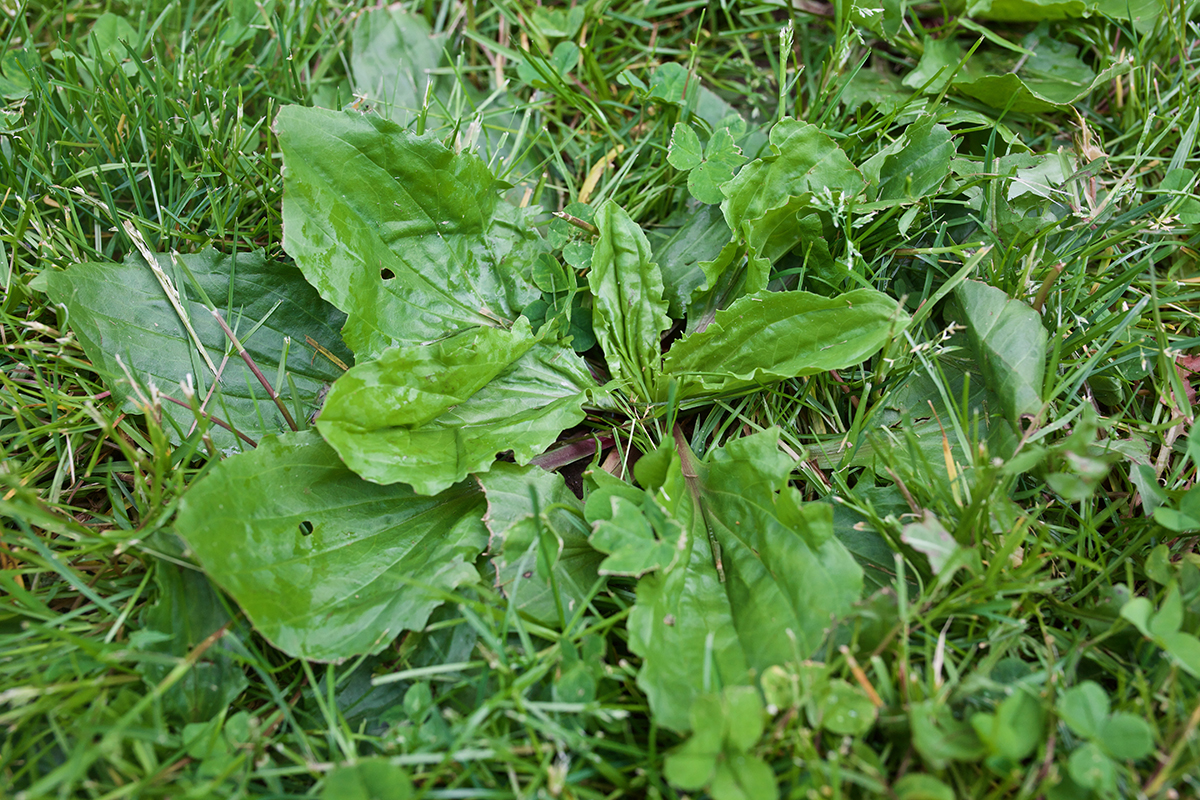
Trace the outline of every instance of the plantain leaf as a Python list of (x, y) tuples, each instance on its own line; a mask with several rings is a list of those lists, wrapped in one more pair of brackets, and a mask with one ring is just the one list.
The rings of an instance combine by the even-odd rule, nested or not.
[(662, 276), (657, 265), (652, 262), (650, 245), (638, 225), (615, 203), (608, 201), (597, 210), (594, 223), (600, 232), (593, 256), (589, 282), (593, 296), (593, 319), (597, 340), (604, 351), (611, 376), (639, 394), (648, 395), (660, 370), (660, 336), (671, 323), (667, 313)]
[(862, 592), (862, 570), (833, 534), (831, 509), (825, 504), (801, 504), (798, 492), (787, 485), (793, 462), (778, 451), (778, 430), (773, 429), (728, 443), (699, 461), (679, 433), (661, 485), (653, 491), (652, 501), (685, 533), (679, 558), (672, 566), (645, 576), (638, 583), (636, 604), (629, 619), (630, 648), (644, 659), (638, 679), (659, 724), (682, 732), (690, 728), (689, 711), (695, 699), (719, 686), (745, 685), (769, 666), (811, 657), (835, 617), (845, 613)]
[(442, 90), (450, 89), (446, 77), (430, 74), (443, 62), (447, 37), (443, 34), (434, 35), (423, 17), (395, 8), (377, 8), (363, 11), (353, 29), (351, 67), (356, 91), (366, 102), (382, 107), (391, 118), (402, 123), (422, 107), (425, 100), (427, 84), (432, 83)]
[(1002, 290), (976, 281), (966, 280), (955, 289), (955, 296), (961, 306), (971, 342), (976, 352), (989, 388), (999, 396), (1006, 416), (1015, 425), (1021, 415), (1038, 413), (1042, 404), (1041, 390), (1044, 376), (1048, 342), (1048, 335), (1038, 314), (1024, 302), (1012, 299)]
[(448, 409), (465, 402), (532, 348), (536, 342), (527, 320), (521, 318), (512, 330), (482, 327), (425, 346), (397, 347), (387, 350), (377, 358), (354, 367), (341, 377), (329, 392), (322, 418), (330, 425), (334, 422), (357, 423), (363, 427), (416, 427), (432, 420)]
[(981, 19), (1011, 22), (1038, 22), (1084, 16), (1092, 4), (1079, 0), (967, 0), (967, 14), (974, 19)]
[[(181, 296), (181, 302), (210, 362), (219, 369), (221, 379), (204, 409), (253, 438), (286, 430), (284, 419), (244, 362), (234, 354), (225, 360), (231, 344), (202, 300), (206, 296), (237, 331), (250, 356), (265, 374), (274, 379), (284, 358), (286, 336), (290, 341), (286, 367), (292, 381), (277, 388), (299, 422), (318, 409), (318, 398), (327, 384), (343, 373), (331, 360), (308, 349), (309, 338), (341, 361), (353, 362), (337, 331), (345, 317), (319, 297), (293, 266), (265, 259), (261, 252), (222, 255), (211, 249), (197, 254), (156, 254), (155, 259)], [(92, 363), (104, 375), (113, 394), (128, 411), (144, 412), (135, 404), (136, 392), (125, 377), (126, 368), (140, 381), (154, 384), (167, 395), (179, 396), (189, 374), (199, 403), (209, 394), (214, 376), (160, 284), (142, 257), (133, 255), (120, 264), (82, 263), (49, 275), (47, 293), (54, 302), (66, 305), (70, 324)], [(178, 444), (196, 420), (191, 409), (164, 402), (161, 410), (171, 425), (165, 426), (172, 441)], [(208, 430), (217, 446), (228, 449), (237, 443), (232, 433), (212, 425)]]
[[(158, 600), (147, 610), (144, 627), (133, 636), (150, 634), (162, 638), (144, 649), (153, 652), (160, 652), (176, 658), (185, 658), (208, 637), (230, 623), (226, 602), (204, 574), (161, 559), (155, 566), (155, 580), (159, 589)], [(229, 630), (213, 647), (209, 648), (187, 673), (163, 695), (164, 710), (192, 723), (208, 721), (226, 709), (248, 685), (242, 666), (234, 655), (245, 653), (238, 634)], [(160, 684), (172, 670), (171, 662), (145, 661), (138, 667), (150, 688)]]
[(1018, 113), (1040, 113), (1057, 110), (1084, 99), (1100, 87), (1108, 86), (1114, 78), (1130, 70), (1131, 60), (1114, 61), (1097, 73), (1078, 57), (1078, 47), (1052, 39), (1046, 26), (1041, 26), (1022, 39), (1020, 52), (980, 50), (971, 56), (958, 72), (954, 73), (966, 53), (955, 40), (926, 38), (923, 55), (915, 70), (904, 78), (904, 84), (915, 89), (924, 86), (926, 92), (939, 93), (949, 81), (956, 91), (995, 108)]
[(893, 322), (901, 316), (896, 301), (872, 289), (859, 289), (831, 298), (804, 292), (762, 292), (740, 298), (727, 309), (716, 313), (714, 322), (704, 330), (679, 339), (667, 354), (664, 370), (679, 380), (684, 396), (705, 392), (730, 392), (783, 379), (843, 368), (860, 362), (877, 352), (886, 341)]
[(278, 648), (294, 656), (320, 660), (339, 660), (358, 654), (380, 652), (402, 630), (420, 629), (448, 591), (478, 579), (473, 563), (486, 544), (487, 532), (482, 522), (484, 495), (466, 483), (431, 497), (419, 496), (404, 486), (379, 487), (356, 476), (315, 433), (305, 432), (264, 439), (257, 449), (226, 459), (193, 486), (182, 499), (176, 528), (207, 573), (236, 600), (256, 628)]
[(878, 198), (882, 200), (893, 199), (919, 200), (936, 191), (948, 175), (950, 162), (956, 150), (952, 134), (945, 126), (934, 124), (936, 119), (933, 115), (926, 115), (905, 130), (904, 146), (897, 152), (884, 157), (879, 176)]
[(455, 152), (429, 136), (418, 136), (383, 118), (287, 105), (275, 121), (284, 160), (284, 247), (320, 294), (348, 315), (343, 335), (360, 359), (393, 346), (422, 344), (481, 326), (510, 327), (523, 307), (541, 294), (530, 278), (533, 263), (546, 247), (529, 226), (526, 212), (507, 204), (499, 195), (504, 186), (475, 154)]
[(684, 317), (693, 298), (705, 285), (706, 277), (702, 264), (718, 258), (723, 247), (729, 242), (730, 232), (719, 209), (710, 205), (703, 205), (688, 215), (680, 228), (668, 238), (654, 242), (654, 260), (659, 264), (664, 284), (664, 295), (669, 305), (668, 314), (675, 319)]
[[(407, 483), (421, 494), (437, 494), (474, 472), (487, 472), (498, 453), (511, 450), (516, 461), (522, 465), (551, 445), (562, 431), (585, 418), (581, 406), (595, 384), (582, 359), (568, 347), (531, 341), (527, 323), (516, 325), (506, 344), (500, 331), (465, 335), (463, 339), (447, 340), (445, 347), (397, 348), (348, 372), (331, 390), (316, 427), (352, 470), (376, 484)], [(458, 374), (461, 387), (448, 379)], [(519, 357), (498, 369), (513, 354)]]

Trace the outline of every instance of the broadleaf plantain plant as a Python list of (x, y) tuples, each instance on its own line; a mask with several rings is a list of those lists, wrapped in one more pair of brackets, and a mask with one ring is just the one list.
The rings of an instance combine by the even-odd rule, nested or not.
[[(704, 219), (726, 228), (726, 243), (711, 260), (659, 268), (642, 228), (611, 200), (591, 210), (586, 235), (543, 237), (535, 225), (540, 209), (515, 208), (501, 196), (506, 187), (477, 156), (373, 115), (286, 106), (276, 121), (285, 167), (284, 246), (310, 285), (346, 319), (341, 333), (356, 362), (333, 382), (313, 431), (284, 432), (217, 465), (183, 497), (176, 528), (210, 576), (234, 597), (258, 629), (280, 649), (297, 656), (331, 661), (381, 651), (403, 630), (420, 629), (451, 590), (495, 577), (517, 609), (544, 625), (564, 627), (583, 614), (598, 585), (612, 575), (637, 577), (636, 602), (627, 622), (631, 650), (643, 658), (638, 680), (660, 725), (682, 732), (691, 728), (693, 702), (724, 687), (752, 685), (768, 666), (811, 657), (834, 618), (846, 612), (862, 591), (862, 571), (834, 534), (829, 506), (804, 503), (789, 481), (794, 461), (779, 450), (776, 429), (734, 439), (697, 456), (685, 432), (698, 408), (787, 379), (855, 365), (877, 353), (907, 321), (895, 300), (868, 287), (833, 296), (767, 288), (770, 263), (813, 237), (817, 205), (867, 191), (867, 182), (836, 145), (812, 125), (786, 119), (772, 131), (770, 151), (724, 184), (723, 216)], [(579, 440), (584, 421), (593, 435), (628, 439), (634, 426), (658, 441), (636, 463), (631, 480), (593, 469), (578, 498), (557, 475), (532, 462), (566, 436)], [(486, 547), (495, 569), (476, 567)], [(86, 330), (86, 309), (73, 322)]]

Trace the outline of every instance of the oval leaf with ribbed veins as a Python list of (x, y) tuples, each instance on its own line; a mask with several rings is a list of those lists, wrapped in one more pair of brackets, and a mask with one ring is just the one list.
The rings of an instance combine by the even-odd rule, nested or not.
[(481, 159), (469, 152), (456, 153), (431, 136), (418, 136), (383, 118), (287, 105), (275, 121), (284, 160), (284, 248), (323, 297), (348, 314), (345, 340), (361, 359), (395, 345), (429, 342), (482, 325), (508, 325), (539, 293), (530, 276), (533, 262), (546, 248), (526, 219), (526, 212), (507, 204), (499, 194), (504, 186)]
[[(481, 351), (477, 368), (496, 377), (476, 391), (465, 392), (465, 398), (424, 422), (408, 410), (415, 398), (428, 412), (455, 391), (437, 379), (427, 382), (437, 396), (422, 398), (422, 380), (412, 380), (406, 370), (416, 361), (434, 378), (437, 358), (450, 370), (461, 366), (467, 357), (453, 346), (422, 361), (417, 353), (429, 348), (398, 348), (348, 373), (331, 391), (316, 427), (354, 472), (375, 483), (406, 483), (422, 494), (435, 494), (464, 479), (468, 474), (488, 471), (499, 452), (511, 451), (518, 464), (525, 464), (552, 444), (562, 431), (584, 420), (582, 404), (595, 384), (582, 359), (568, 347), (540, 343), (512, 347), (522, 355), (497, 373)], [(476, 384), (469, 369), (463, 368), (461, 379)]]
[(597, 340), (604, 351), (609, 370), (614, 379), (621, 381), (634, 393), (647, 395), (660, 369), (660, 337), (671, 324), (667, 311), (662, 274), (652, 259), (651, 248), (642, 230), (623, 209), (610, 201), (600, 207), (595, 216), (595, 224), (599, 231), (588, 279), (594, 299), (592, 312)]
[(665, 371), (680, 380), (684, 393), (692, 396), (706, 392), (728, 392), (858, 364), (880, 350), (901, 313), (895, 300), (873, 289), (859, 289), (831, 298), (805, 292), (762, 292), (737, 299), (728, 309), (716, 313), (714, 322), (702, 331), (677, 341), (666, 356)]
[(730, 442), (698, 460), (676, 428), (676, 439), (659, 487), (648, 500), (683, 533), (679, 558), (671, 565), (640, 578), (628, 625), (630, 650), (644, 658), (638, 679), (658, 724), (681, 732), (690, 729), (689, 709), (710, 685), (746, 685), (770, 666), (811, 656), (836, 616), (846, 613), (862, 591), (862, 570), (833, 534), (831, 508), (819, 503), (801, 504), (798, 490), (786, 484), (794, 463), (778, 449), (778, 430), (772, 429)]
[(1000, 396), (1004, 412), (1014, 425), (1021, 415), (1037, 414), (1043, 404), (1041, 395), (1046, 363), (1049, 337), (1039, 314), (1023, 301), (1011, 298), (1004, 290), (976, 281), (966, 280), (956, 288), (955, 297), (962, 309), (962, 316), (989, 388)]
[[(48, 294), (53, 301), (67, 306), (71, 327), (92, 362), (109, 381), (108, 386), (126, 410), (137, 411), (136, 392), (125, 377), (127, 371), (144, 384), (154, 383), (163, 393), (183, 399), (180, 384), (190, 376), (199, 401), (209, 396), (205, 409), (251, 438), (285, 431), (285, 421), (249, 368), (238, 357), (224, 358), (231, 344), (208, 309), (210, 301), (238, 332), (244, 346), (257, 365), (273, 379), (284, 359), (289, 379), (280, 390), (297, 422), (316, 410), (323, 385), (335, 380), (343, 370), (333, 361), (308, 349), (310, 339), (339, 361), (353, 362), (337, 331), (346, 317), (319, 297), (293, 265), (267, 259), (260, 251), (227, 255), (208, 249), (196, 254), (157, 254), (157, 266), (169, 277), (208, 360), (218, 367), (220, 377), (213, 388), (214, 375), (158, 280), (142, 256), (131, 255), (122, 263), (81, 263), (48, 275)], [(179, 443), (196, 420), (191, 409), (164, 402), (165, 431), (172, 442)], [(213, 424), (207, 431), (219, 448), (235, 446), (234, 434)]]
[(401, 631), (421, 628), (449, 590), (478, 579), (473, 563), (487, 542), (483, 494), (472, 484), (458, 485), (432, 497), (419, 496), (406, 486), (379, 486), (363, 480), (345, 467), (335, 452), (310, 431), (265, 439), (256, 450), (235, 456), (218, 465), (183, 497), (176, 528), (207, 573), (238, 602), (256, 628), (278, 648), (294, 656), (330, 661), (382, 650)]

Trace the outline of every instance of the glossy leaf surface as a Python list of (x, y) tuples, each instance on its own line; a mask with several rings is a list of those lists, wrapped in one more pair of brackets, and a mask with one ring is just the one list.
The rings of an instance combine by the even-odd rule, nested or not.
[(749, 682), (750, 670), (760, 673), (770, 666), (811, 656), (835, 616), (846, 612), (862, 591), (862, 570), (832, 533), (832, 516), (828, 505), (800, 503), (797, 491), (786, 484), (793, 463), (777, 449), (778, 431), (768, 431), (731, 442), (711, 453), (702, 463), (681, 440), (653, 499), (686, 533), (685, 547), (674, 567), (645, 576), (638, 584), (636, 605), (629, 619), (630, 647), (644, 659), (638, 680), (660, 724), (681, 731), (689, 728), (688, 712), (694, 699), (717, 685), (731, 686)]
[[(448, 407), (424, 424), (408, 410), (408, 399), (417, 389), (403, 370), (414, 360), (409, 348), (386, 352), (379, 360), (347, 373), (347, 384), (334, 384), (316, 427), (350, 468), (368, 480), (381, 484), (406, 483), (422, 494), (435, 494), (464, 479), (470, 473), (488, 470), (499, 452), (510, 451), (520, 465), (546, 449), (563, 430), (583, 420), (582, 403), (595, 384), (582, 360), (570, 348), (537, 342), (529, 347), (518, 359), (496, 374), (485, 350), (479, 352), (481, 374), (495, 374), (495, 378), (457, 404)], [(451, 347), (442, 354), (449, 362), (464, 364), (463, 356)], [(464, 379), (475, 385), (482, 379), (463, 366)], [(520, 349), (518, 333), (509, 347)], [(434, 362), (422, 362), (432, 370)], [(439, 393), (437, 403), (447, 396)]]
[(770, 132), (770, 154), (747, 164), (724, 189), (728, 200), (722, 207), (731, 229), (736, 229), (740, 223), (760, 218), (766, 211), (782, 206), (789, 197), (823, 189), (853, 194), (863, 188), (861, 175), (841, 149), (816, 126), (788, 118), (775, 125)]
[(647, 394), (646, 388), (652, 385), (659, 371), (660, 336), (670, 324), (661, 273), (652, 260), (651, 248), (641, 229), (624, 210), (610, 201), (596, 211), (595, 224), (600, 232), (592, 259), (592, 267), (588, 277), (594, 299), (593, 315), (596, 337), (605, 354), (612, 378), (625, 383), (639, 394)]
[(540, 239), (530, 228), (525, 212), (506, 203), (499, 195), (504, 186), (475, 154), (454, 152), (432, 137), (415, 135), (380, 117), (286, 106), (275, 121), (284, 158), (284, 247), (322, 296), (347, 313), (345, 340), (360, 357), (377, 354), (392, 345), (431, 342), (474, 327), (512, 324), (524, 306), (540, 295), (530, 276), (533, 261), (544, 249)]
[(653, 258), (658, 263), (663, 277), (665, 298), (668, 302), (670, 317), (677, 319), (684, 317), (694, 295), (706, 284), (706, 275), (702, 265), (717, 259), (730, 237), (730, 232), (719, 209), (714, 206), (702, 206), (689, 215), (681, 227), (670, 238), (655, 243)]
[(1021, 415), (1038, 413), (1042, 404), (1041, 394), (1047, 356), (1048, 336), (1040, 317), (1027, 303), (1010, 298), (1003, 290), (975, 281), (963, 281), (955, 291), (955, 296), (961, 306), (972, 344), (976, 352), (989, 388), (999, 396), (1004, 410), (1010, 421), (1015, 422)]
[(887, 155), (883, 160), (879, 175), (878, 197), (882, 200), (899, 199), (919, 200), (937, 189), (948, 175), (950, 162), (956, 150), (954, 139), (950, 131), (944, 125), (934, 124), (936, 118), (929, 114), (912, 125), (905, 131), (904, 145), (898, 152)]
[[(203, 300), (204, 295), (220, 310), (262, 372), (273, 379), (284, 354), (286, 336), (291, 339), (286, 366), (297, 394), (286, 385), (279, 388), (294, 417), (302, 417), (317, 409), (317, 398), (324, 385), (342, 374), (341, 368), (305, 346), (307, 336), (348, 364), (353, 360), (337, 332), (345, 317), (318, 296), (293, 266), (267, 260), (258, 252), (227, 256), (210, 249), (193, 255), (160, 254), (155, 259), (181, 296), (181, 302), (210, 362), (221, 372), (217, 391), (204, 408), (252, 438), (285, 430), (285, 422), (265, 390), (235, 352), (221, 365), (231, 345)], [(180, 384), (190, 375), (200, 403), (211, 389), (214, 377), (164, 290), (144, 260), (136, 254), (121, 264), (82, 263), (49, 275), (48, 293), (53, 301), (66, 305), (71, 325), (90, 360), (110, 379), (109, 388), (127, 410), (138, 411), (122, 364), (142, 382), (152, 382), (163, 392), (184, 401)], [(190, 409), (164, 402), (163, 414), (175, 424), (164, 426), (176, 444), (196, 419)], [(235, 445), (234, 435), (214, 425), (208, 429), (218, 447)], [(262, 326), (248, 333), (261, 320)]]
[(501, 463), (477, 478), (487, 497), (487, 512), (484, 519), (491, 536), (489, 548), (496, 571), (496, 584), (523, 611), (546, 624), (560, 623), (559, 610), (569, 619), (586, 600), (599, 575), (598, 566), (603, 556), (588, 543), (588, 528), (583, 519), (581, 502), (567, 487), (562, 476), (536, 467)]
[(665, 371), (681, 381), (685, 394), (732, 391), (794, 377), (842, 368), (861, 362), (881, 349), (899, 312), (896, 301), (872, 289), (859, 289), (831, 298), (805, 292), (763, 292), (738, 299), (726, 310), (717, 312), (711, 325), (674, 343), (665, 360)]
[(341, 377), (330, 391), (323, 416), (329, 422), (357, 422), (364, 428), (372, 425), (380, 427), (418, 426), (430, 421), (449, 408), (465, 402), (532, 348), (536, 341), (527, 321), (522, 318), (512, 330), (487, 327), (479, 328), (423, 346), (396, 347), (386, 350), (376, 359), (357, 365)]
[(362, 480), (343, 465), (335, 452), (311, 432), (266, 438), (257, 449), (225, 460), (189, 490), (182, 501), (176, 527), (208, 574), (237, 601), (256, 628), (278, 648), (292, 655), (319, 660), (336, 660), (381, 650), (402, 630), (419, 629), (447, 592), (478, 577), (473, 563), (487, 542), (487, 531), (483, 524), (484, 498), (477, 488), (465, 484), (426, 498), (403, 486), (382, 487)]

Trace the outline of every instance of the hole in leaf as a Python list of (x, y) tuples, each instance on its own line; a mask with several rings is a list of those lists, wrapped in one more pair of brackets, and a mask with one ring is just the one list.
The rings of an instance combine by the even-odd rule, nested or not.
[(388, 267), (383, 267), (380, 272), (381, 278), (385, 281), (392, 279), (396, 276)]
[(299, 531), (301, 535), (308, 536), (313, 533), (314, 527), (310, 521), (304, 521), (299, 524)]

